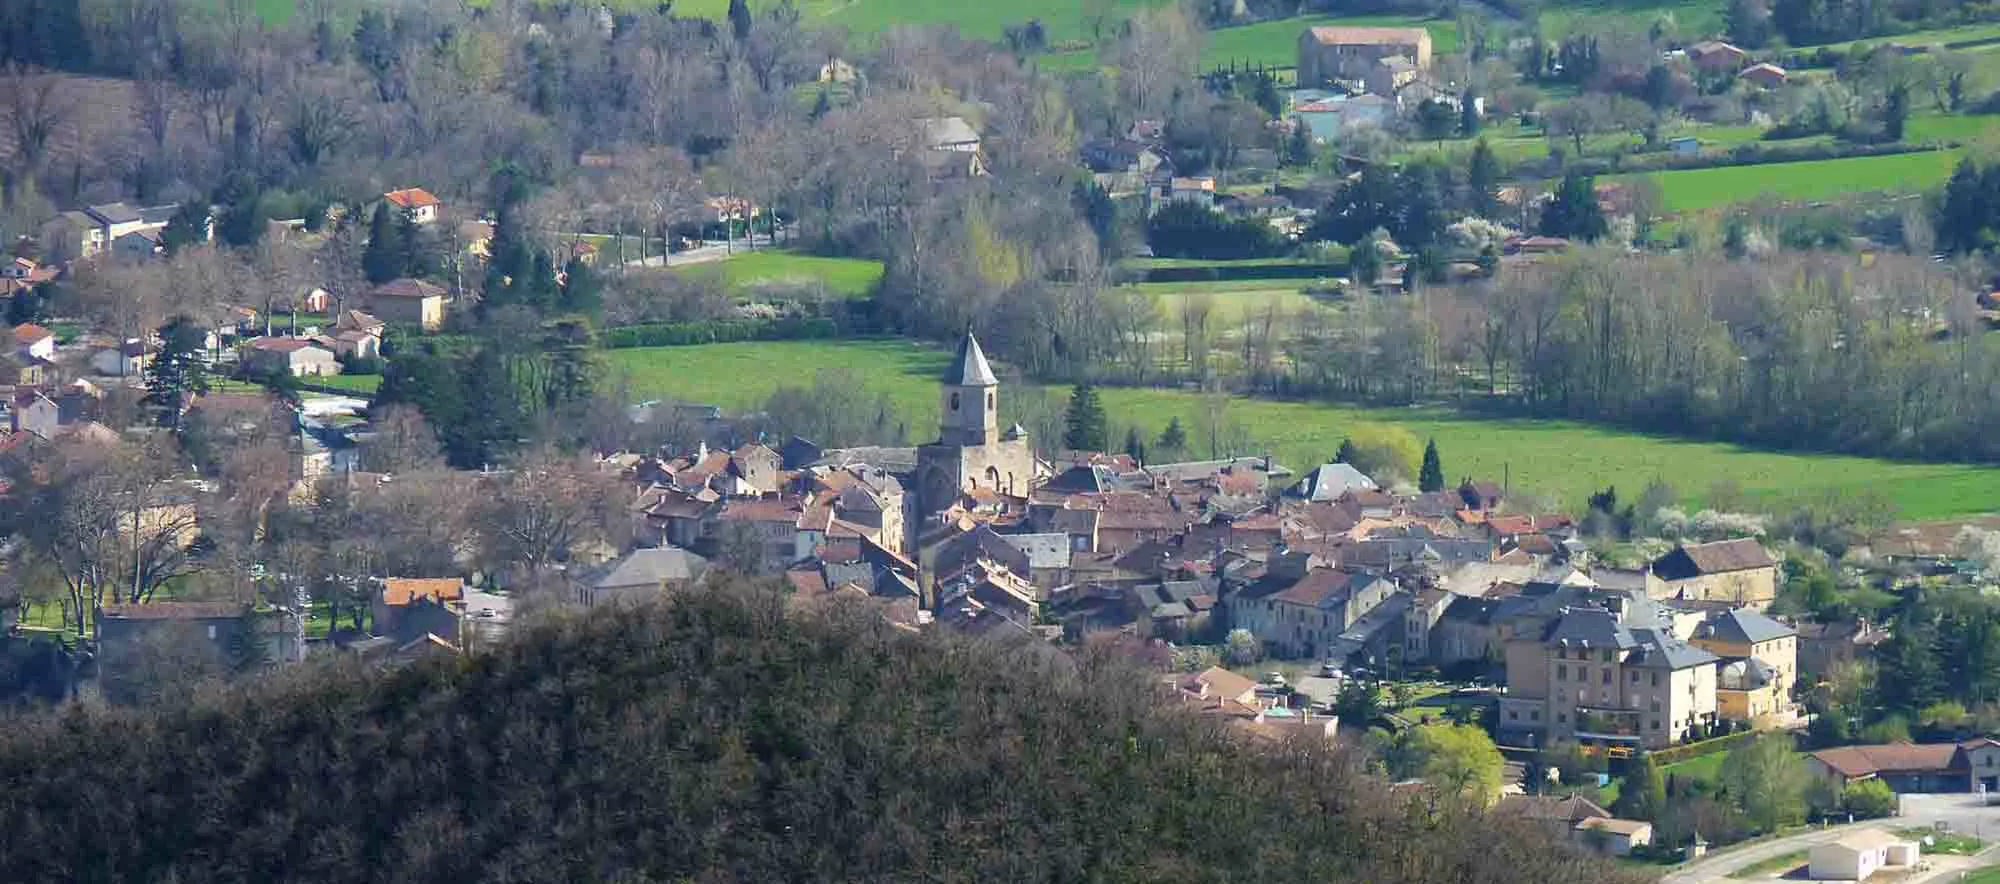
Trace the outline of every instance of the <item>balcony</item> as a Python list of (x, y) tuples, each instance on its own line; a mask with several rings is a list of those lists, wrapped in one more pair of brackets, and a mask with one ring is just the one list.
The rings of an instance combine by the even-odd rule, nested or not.
[(1640, 724), (1642, 714), (1635, 710), (1578, 706), (1575, 712), (1577, 722), (1575, 736), (1581, 741), (1601, 741), (1609, 743), (1637, 742), (1642, 739)]

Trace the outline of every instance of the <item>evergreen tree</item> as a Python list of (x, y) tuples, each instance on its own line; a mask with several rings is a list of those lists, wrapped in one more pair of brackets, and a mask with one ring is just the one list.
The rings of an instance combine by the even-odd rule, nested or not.
[(1102, 452), (1108, 446), (1106, 413), (1093, 386), (1087, 382), (1076, 385), (1072, 390), (1065, 416), (1064, 444), (1067, 448), (1078, 451)]
[(1287, 141), (1286, 158), (1290, 165), (1297, 167), (1310, 167), (1314, 162), (1316, 150), (1310, 126), (1301, 119), (1295, 121)]
[(1909, 88), (1907, 84), (1898, 82), (1888, 90), (1883, 109), (1884, 121), (1884, 135), (1887, 140), (1894, 142), (1903, 140), (1909, 113)]
[(1333, 462), (1352, 465), (1357, 455), (1356, 448), (1350, 438), (1343, 438), (1334, 456)]
[(1939, 700), (1943, 695), (1944, 677), (1939, 654), (1938, 635), (1932, 613), (1922, 596), (1923, 590), (1913, 588), (1910, 600), (1878, 653), (1877, 702), (1887, 710), (1914, 713)]
[(1480, 98), (1475, 91), (1468, 89), (1462, 94), (1460, 102), (1460, 133), (1465, 137), (1477, 137), (1483, 128), (1483, 121), (1479, 109)]
[(737, 41), (743, 41), (749, 38), (754, 20), (751, 12), (748, 7), (746, 0), (730, 0), (727, 15), (733, 33)]
[(827, 89), (821, 88), (818, 93), (809, 115), (810, 119), (816, 121), (826, 116), (831, 110), (831, 102), (829, 93)]
[(1563, 179), (1556, 192), (1542, 210), (1540, 230), (1543, 235), (1594, 242), (1608, 232), (1608, 226), (1598, 202), (1594, 178), (1569, 172)]
[(1118, 212), (1116, 203), (1108, 191), (1089, 178), (1078, 180), (1074, 190), (1074, 199), (1095, 236), (1100, 256), (1110, 256), (1118, 248)]
[[(466, 359), (459, 375), (464, 382), (463, 402), (478, 406), (467, 408), (461, 429), (456, 434), (445, 428), (445, 444), (448, 461), (462, 469), (477, 469), (497, 462), (523, 434), (528, 410), (524, 405), (522, 390), (496, 347), (485, 346)], [(434, 420), (432, 426), (443, 427)]]
[(418, 223), (413, 212), (397, 212), (397, 250), (401, 276), (415, 278), (429, 277), (436, 274), (438, 261), (433, 239), (426, 228)]
[(1740, 259), (1748, 253), (1749, 227), (1744, 217), (1732, 215), (1725, 224), (1723, 247), (1725, 254), (1732, 259)]
[(1427, 440), (1419, 476), (1419, 489), (1423, 492), (1434, 492), (1443, 490), (1445, 486), (1445, 478), (1437, 445), (1434, 438)]
[(189, 246), (206, 242), (208, 237), (209, 213), (204, 201), (196, 200), (187, 200), (180, 205), (161, 232), (161, 242), (169, 257)]
[(1650, 753), (1641, 753), (1627, 772), (1624, 786), (1614, 807), (1615, 814), (1624, 819), (1655, 820), (1667, 807), (1668, 797), (1663, 770), (1655, 762)]
[(216, 235), (227, 244), (241, 248), (252, 247), (260, 241), (265, 231), (266, 223), (260, 207), (262, 194), (260, 189), (253, 185), (238, 193), (235, 199), (229, 201), (218, 220)]
[(601, 306), (602, 284), (595, 270), (580, 258), (571, 258), (565, 268), (564, 282), (561, 288), (560, 308), (565, 312), (595, 315)]
[(1132, 426), (1128, 431), (1125, 441), (1124, 448), (1125, 453), (1132, 457), (1134, 461), (1143, 464), (1146, 459), (1146, 451), (1144, 442), (1137, 428)]
[(402, 241), (405, 230), (394, 206), (385, 200), (378, 204), (372, 216), (369, 236), (362, 262), (365, 275), (371, 283), (381, 284), (404, 276), (404, 262), (407, 254)]
[(1471, 209), (1474, 214), (1483, 217), (1491, 217), (1497, 209), (1497, 195), (1501, 173), (1496, 156), (1486, 138), (1481, 138), (1475, 143), (1468, 162), (1467, 183), (1471, 196)]
[(1177, 457), (1184, 453), (1187, 445), (1187, 437), (1185, 429), (1178, 416), (1174, 416), (1163, 430), (1157, 440), (1156, 447), (1168, 456)]
[(1985, 243), (1994, 211), (1986, 186), (1986, 176), (1980, 175), (1980, 167), (1968, 156), (1958, 161), (1958, 168), (1952, 171), (1952, 179), (1944, 185), (1944, 200), (1938, 201), (1938, 219), (1936, 225), (1939, 246), (1948, 252), (1971, 252)]
[(1281, 114), (1284, 102), (1275, 85), (1275, 78), (1267, 74), (1256, 75), (1252, 93), (1252, 102), (1265, 112), (1268, 117), (1275, 118)]
[(1382, 260), (1376, 234), (1370, 233), (1357, 242), (1350, 250), (1349, 267), (1349, 276), (1358, 284), (1364, 287), (1373, 286), (1380, 276), (1382, 268)]
[(177, 430), (189, 400), (196, 395), (206, 393), (209, 388), (207, 368), (204, 358), (207, 331), (189, 318), (183, 316), (175, 318), (159, 329), (160, 349), (148, 370), (146, 402), (160, 411), (161, 423)]

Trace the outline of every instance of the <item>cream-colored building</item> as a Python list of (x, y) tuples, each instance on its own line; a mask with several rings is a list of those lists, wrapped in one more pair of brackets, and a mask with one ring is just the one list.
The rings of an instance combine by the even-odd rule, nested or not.
[(1648, 594), (1657, 599), (1680, 599), (1690, 601), (1722, 602), (1763, 610), (1775, 600), (1777, 563), (1758, 541), (1751, 539), (1737, 539), (1700, 544), (1682, 545), (1652, 563)]
[(421, 280), (404, 278), (390, 281), (375, 288), (368, 295), (370, 312), (386, 322), (418, 325), (425, 331), (434, 331), (443, 324), (450, 293), (441, 287)]
[(1809, 855), (1809, 877), (1813, 880), (1863, 881), (1883, 869), (1908, 868), (1916, 864), (1920, 851), (1916, 842), (1901, 838), (1881, 829), (1866, 829), (1850, 833), (1834, 841), (1811, 848)]
[(1798, 638), (1796, 630), (1746, 607), (1716, 614), (1696, 627), (1690, 642), (1724, 659), (1718, 673), (1718, 713), (1725, 719), (1774, 725), (1796, 716), (1792, 693), (1798, 677)]
[(1544, 745), (1554, 742), (1578, 742), (1592, 745), (1661, 747), (1684, 740), (1695, 729), (1716, 720), (1717, 657), (1676, 637), (1672, 615), (1638, 592), (1540, 584), (1537, 595), (1519, 597), (1495, 612), (1503, 639), (1508, 691), (1500, 700), (1498, 729), (1504, 743)]

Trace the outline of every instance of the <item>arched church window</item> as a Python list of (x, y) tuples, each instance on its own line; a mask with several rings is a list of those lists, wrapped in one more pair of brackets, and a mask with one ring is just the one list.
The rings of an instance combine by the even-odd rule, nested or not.
[(987, 395), (987, 408), (993, 408), (996, 406), (996, 394), (990, 391)]
[(996, 490), (1000, 490), (999, 475), (999, 471), (994, 467), (989, 466), (986, 470), (986, 476), (989, 486)]
[(956, 411), (960, 408), (960, 394), (955, 392), (950, 395), (949, 402), (949, 406), (951, 410)]

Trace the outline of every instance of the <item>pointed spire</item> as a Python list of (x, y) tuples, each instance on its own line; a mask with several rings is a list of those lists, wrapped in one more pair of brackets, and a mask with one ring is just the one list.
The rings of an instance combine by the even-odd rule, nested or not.
[(944, 376), (944, 381), (947, 385), (960, 386), (997, 386), (997, 381), (975, 337), (968, 331), (960, 344), (956, 357)]

